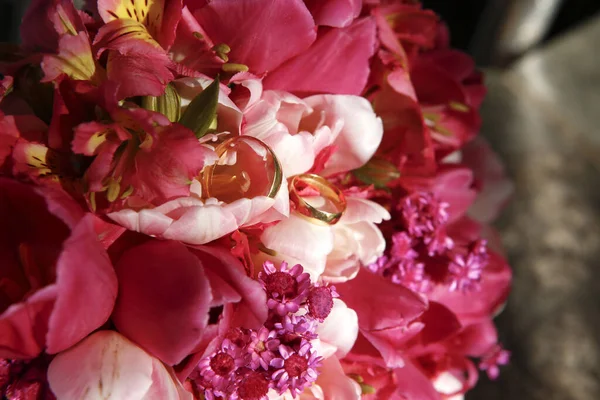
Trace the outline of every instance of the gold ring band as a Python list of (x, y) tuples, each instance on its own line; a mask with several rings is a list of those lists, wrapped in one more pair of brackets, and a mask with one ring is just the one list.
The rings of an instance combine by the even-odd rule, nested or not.
[[(302, 215), (322, 222), (329, 225), (332, 225), (338, 222), (342, 216), (346, 208), (346, 201), (343, 192), (338, 188), (333, 185), (324, 178), (318, 175), (312, 174), (301, 174), (293, 177), (290, 182), (289, 189), (290, 200), (296, 205), (296, 211)], [(300, 185), (316, 190), (321, 197), (328, 201), (335, 209), (335, 211), (327, 211), (313, 206), (304, 200), (299, 191)]]

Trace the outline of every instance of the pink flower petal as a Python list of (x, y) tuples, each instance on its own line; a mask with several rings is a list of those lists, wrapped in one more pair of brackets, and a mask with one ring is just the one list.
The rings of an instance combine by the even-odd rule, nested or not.
[(369, 60), (375, 51), (376, 37), (376, 29), (375, 22), (370, 18), (364, 18), (356, 21), (348, 27), (339, 29), (332, 29), (320, 35), (311, 48), (287, 62), (267, 76), (264, 82), (264, 88), (269, 89), (285, 90), (290, 92), (311, 94), (316, 93), (351, 94), (359, 95), (365, 87), (369, 73)]
[(126, 252), (117, 263), (116, 269), (119, 280), (119, 295), (113, 316), (113, 320), (118, 330), (167, 364), (173, 365), (182, 361), (200, 341), (202, 333), (208, 321), (208, 311), (212, 296), (201, 261), (184, 246), (176, 242), (166, 242), (150, 241)]
[(51, 390), (60, 400), (71, 400), (118, 399), (139, 400), (143, 399), (153, 383), (153, 357), (118, 333), (113, 331), (99, 331), (90, 336), (71, 349), (61, 353), (51, 362), (48, 371), (48, 379)]
[(312, 17), (301, 0), (290, 0), (283, 2), (276, 0), (250, 0), (242, 1), (214, 0), (195, 12), (196, 18), (214, 43), (225, 43), (232, 49), (228, 55), (231, 62), (247, 65), (252, 73), (259, 74), (273, 70), (285, 61), (298, 54), (305, 51), (314, 41), (316, 36), (316, 28)]
[(47, 338), (47, 352), (53, 354), (65, 350), (105, 323), (111, 315), (117, 294), (117, 279), (112, 265), (105, 250), (97, 239), (91, 214), (87, 215), (73, 230), (71, 235), (63, 245), (63, 250), (58, 260), (56, 269), (57, 277), (56, 283), (57, 297), (53, 312), (49, 320)]
[(311, 12), (317, 24), (320, 25), (335, 27), (340, 28), (345, 27), (351, 24), (353, 20), (359, 16), (362, 6), (362, 0), (305, 0), (306, 5)]
[(376, 116), (371, 105), (367, 99), (357, 96), (329, 95), (316, 95), (303, 99), (318, 114), (324, 118), (323, 124), (332, 127), (340, 120), (342, 128), (332, 144), (336, 150), (326, 163), (324, 170), (319, 173), (324, 176), (349, 171), (361, 167), (375, 154), (381, 142), (383, 134), (383, 127), (382, 120)]
[(353, 346), (358, 335), (358, 318), (356, 312), (350, 308), (340, 299), (334, 299), (334, 303), (331, 312), (324, 322), (318, 326), (317, 333), (321, 341), (330, 345), (336, 349), (335, 356), (339, 358), (343, 358), (349, 353)]

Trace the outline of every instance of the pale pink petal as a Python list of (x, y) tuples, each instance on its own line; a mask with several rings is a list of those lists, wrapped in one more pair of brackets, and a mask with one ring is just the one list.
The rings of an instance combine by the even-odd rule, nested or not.
[(73, 230), (70, 236), (63, 245), (63, 250), (57, 262), (56, 279), (57, 296), (55, 306), (48, 323), (47, 344), (47, 352), (53, 354), (65, 350), (105, 323), (111, 315), (117, 295), (117, 279), (112, 265), (106, 252), (96, 237), (92, 215), (88, 214)]
[(51, 389), (58, 399), (65, 400), (95, 400), (99, 399), (114, 400), (126, 399), (131, 400), (142, 400), (152, 384), (153, 358), (143, 350), (115, 331), (99, 331), (90, 336), (72, 348), (57, 355), (51, 363), (48, 370), (48, 380)]
[(325, 169), (319, 173), (324, 176), (349, 171), (361, 167), (374, 155), (380, 144), (383, 136), (383, 125), (381, 119), (376, 116), (371, 105), (367, 99), (358, 96), (336, 95), (316, 95), (304, 99), (307, 104), (312, 107), (317, 115), (322, 115), (324, 125), (334, 127), (337, 121), (342, 121), (342, 129), (332, 143), (337, 149), (325, 164)]
[(290, 58), (306, 50), (314, 42), (316, 35), (316, 28), (312, 17), (301, 0), (290, 0), (283, 2), (276, 0), (252, 0), (240, 2), (224, 0), (213, 0), (204, 7), (194, 12), (200, 24), (214, 43), (226, 43), (231, 49), (229, 56), (230, 62), (239, 63), (247, 65), (252, 73), (259, 74), (272, 70)]
[(367, 222), (380, 223), (385, 220), (389, 220), (391, 217), (388, 211), (379, 204), (369, 200), (356, 197), (346, 196), (347, 207), (339, 223), (350, 224), (361, 222)]
[(334, 303), (331, 312), (324, 322), (318, 326), (317, 333), (321, 341), (330, 345), (336, 349), (335, 356), (339, 358), (343, 358), (349, 353), (353, 346), (358, 335), (358, 318), (356, 312), (348, 307), (341, 299), (334, 299)]
[(369, 60), (376, 50), (376, 26), (374, 21), (370, 18), (356, 20), (347, 28), (331, 29), (320, 36), (310, 49), (290, 60), (274, 71), (265, 78), (264, 85), (265, 89), (272, 89), (285, 90), (290, 92), (311, 94), (316, 93), (351, 94), (359, 95), (365, 87), (370, 70), (369, 65)]
[(143, 347), (152, 354), (169, 365), (177, 364), (190, 354), (200, 341), (202, 333), (208, 322), (208, 312), (212, 297), (210, 287), (200, 260), (183, 245), (176, 242), (149, 241), (126, 252), (118, 261), (116, 269), (119, 280), (119, 295), (112, 318), (119, 331)]
[(157, 359), (153, 358), (152, 363), (153, 368), (151, 377), (152, 383), (148, 391), (142, 400), (193, 400), (193, 395), (189, 392), (186, 391), (181, 383), (175, 376), (172, 369), (168, 368)]
[(332, 356), (323, 361), (323, 364), (320, 370), (320, 374), (315, 384), (319, 386), (323, 393), (322, 400), (361, 400), (361, 389), (358, 383), (353, 379), (346, 375), (340, 364), (338, 357)]
[(280, 253), (282, 257), (289, 256), (302, 262), (306, 261), (309, 264), (318, 264), (323, 261), (333, 249), (333, 244), (334, 240), (333, 233), (330, 227), (313, 222), (306, 218), (292, 213), (289, 218), (277, 224), (266, 229), (261, 236), (261, 240), (266, 247)]
[(338, 28), (345, 27), (351, 24), (353, 20), (359, 16), (362, 6), (362, 0), (305, 0), (306, 3), (314, 18), (316, 23), (319, 25), (329, 26)]

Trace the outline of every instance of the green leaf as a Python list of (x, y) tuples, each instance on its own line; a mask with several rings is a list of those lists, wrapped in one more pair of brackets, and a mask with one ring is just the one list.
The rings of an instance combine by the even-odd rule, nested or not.
[(201, 138), (206, 134), (216, 118), (216, 112), (218, 103), (219, 89), (219, 78), (217, 77), (212, 83), (197, 96), (192, 101), (188, 106), (186, 110), (178, 122), (195, 132), (196, 138)]
[(142, 107), (148, 110), (159, 112), (164, 115), (172, 122), (176, 122), (180, 119), (181, 113), (181, 99), (175, 88), (170, 84), (166, 86), (165, 93), (159, 97), (149, 96), (144, 96), (142, 99)]

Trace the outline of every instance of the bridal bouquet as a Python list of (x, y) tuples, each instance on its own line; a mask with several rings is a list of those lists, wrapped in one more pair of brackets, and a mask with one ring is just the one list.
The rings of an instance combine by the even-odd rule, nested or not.
[(411, 0), (90, 0), (78, 9), (69, 0), (33, 0), (21, 26), (22, 46), (0, 46), (0, 393), (3, 399), (129, 400), (222, 399), (389, 399), (422, 400), (460, 399), (477, 382), (479, 369), (494, 379), (510, 354), (499, 345), (493, 319), (506, 301), (512, 277), (496, 235), (489, 225), (512, 192), (498, 159), (477, 135), (484, 84), (470, 57), (449, 48), (448, 32), (437, 16)]

